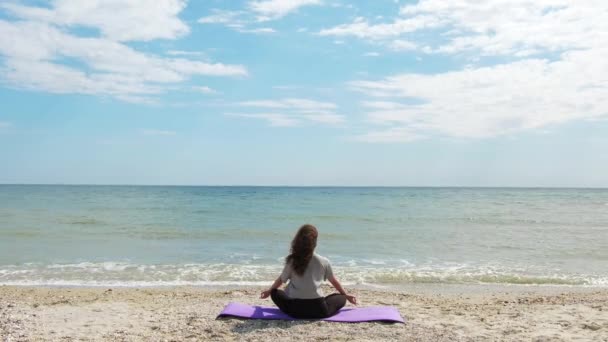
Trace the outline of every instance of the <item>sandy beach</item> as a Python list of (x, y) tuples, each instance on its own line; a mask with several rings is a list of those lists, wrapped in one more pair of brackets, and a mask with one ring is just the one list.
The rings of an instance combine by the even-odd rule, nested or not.
[(353, 324), (301, 321), (258, 321), (234, 319), (215, 319), (226, 303), (233, 301), (262, 305), (272, 305), (270, 301), (257, 298), (260, 289), (252, 287), (227, 290), (183, 287), (171, 288), (89, 288), (23, 287), (1, 286), (0, 291), (0, 333), (3, 341), (69, 341), (73, 340), (150, 341), (212, 340), (227, 341), (251, 341), (274, 340), (291, 341), (314, 340), (339, 341), (523, 341), (608, 341), (608, 289), (554, 287), (527, 287), (521, 286), (499, 287), (465, 286), (421, 287), (409, 289), (385, 291), (362, 289), (354, 290), (362, 306), (381, 305), (395, 306), (407, 320), (407, 324), (363, 323)]

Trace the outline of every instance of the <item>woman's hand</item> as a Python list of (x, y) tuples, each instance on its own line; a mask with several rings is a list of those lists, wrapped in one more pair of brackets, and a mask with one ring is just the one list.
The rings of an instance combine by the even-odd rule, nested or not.
[(281, 277), (278, 277), (269, 289), (262, 292), (260, 296), (261, 299), (265, 299), (269, 297), (270, 296), (273, 289), (275, 289), (279, 288), (282, 284), (283, 283), (281, 279)]
[(342, 287), (340, 283), (336, 277), (332, 275), (328, 279), (329, 281), (339, 293), (345, 295), (347, 300), (353, 305), (357, 305), (357, 300), (355, 296), (350, 295), (346, 294), (345, 290)]
[(271, 292), (270, 288), (269, 290), (266, 290), (261, 293), (260, 297), (261, 299), (265, 299), (269, 297), (271, 293)]

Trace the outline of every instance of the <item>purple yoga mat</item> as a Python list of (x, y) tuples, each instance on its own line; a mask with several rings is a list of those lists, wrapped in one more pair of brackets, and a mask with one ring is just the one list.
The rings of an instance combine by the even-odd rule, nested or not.
[[(342, 308), (336, 315), (321, 320), (336, 322), (360, 322), (379, 321), (401, 323), (405, 323), (398, 310), (392, 307), (381, 306), (375, 307), (349, 308)], [(296, 320), (282, 312), (278, 308), (270, 307), (254, 306), (240, 303), (229, 303), (218, 316), (218, 318), (227, 316), (251, 319), (278, 320)]]

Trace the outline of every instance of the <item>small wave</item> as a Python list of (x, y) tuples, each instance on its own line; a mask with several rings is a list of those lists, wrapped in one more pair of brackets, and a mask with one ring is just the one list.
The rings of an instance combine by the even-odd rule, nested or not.
[(386, 265), (386, 261), (382, 260), (374, 259), (364, 259), (363, 262), (366, 263), (373, 265)]
[(96, 225), (105, 224), (105, 222), (101, 220), (89, 217), (78, 217), (74, 218), (69, 218), (60, 220), (61, 223), (72, 225)]
[(579, 278), (531, 276), (510, 274), (496, 275), (472, 274), (453, 274), (437, 272), (433, 273), (409, 272), (398, 272), (394, 273), (386, 273), (374, 274), (364, 277), (364, 282), (395, 285), (411, 283), (414, 284), (422, 284), (427, 283), (432, 284), (436, 283), (443, 284), (506, 284), (529, 285), (601, 285), (589, 279)]
[[(266, 284), (274, 279), (281, 270), (280, 264), (267, 265), (259, 264), (231, 264), (227, 263), (205, 264), (192, 263), (184, 264), (140, 264), (124, 262), (108, 262), (86, 262), (67, 264), (31, 264), (0, 266), (0, 284), (9, 285), (59, 285), (92, 286), (120, 285), (125, 286), (163, 286), (184, 285), (201, 286), (226, 284), (231, 285), (248, 285)], [(444, 265), (440, 267), (416, 266), (408, 263), (397, 267), (388, 267), (381, 263), (373, 265), (368, 261), (366, 266), (358, 266), (348, 262), (334, 267), (334, 271), (345, 284), (382, 285), (431, 284), (500, 284), (539, 285), (608, 286), (608, 277), (596, 275), (564, 274), (534, 274), (483, 267), (474, 267), (463, 265)]]
[(43, 235), (42, 232), (38, 231), (22, 231), (6, 230), (2, 230), (4, 231), (0, 231), (0, 236), (6, 237), (23, 238), (35, 238), (40, 236)]
[(0, 282), (1, 285), (12, 286), (49, 286), (82, 287), (165, 287), (184, 286), (207, 287), (232, 286), (263, 286), (268, 285), (269, 281), (195, 281), (115, 281), (93, 280), (84, 281), (78, 280), (66, 280), (54, 279), (52, 280), (38, 279), (32, 280)]

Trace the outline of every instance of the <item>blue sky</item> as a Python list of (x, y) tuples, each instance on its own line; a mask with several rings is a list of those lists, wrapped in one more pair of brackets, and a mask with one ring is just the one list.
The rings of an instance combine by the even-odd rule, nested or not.
[(529, 186), (608, 187), (608, 31), (608, 3), (594, 0), (438, 1), (247, 0), (237, 1), (127, 0), (84, 1), (60, 0), (52, 1), (2, 1), (0, 13), (0, 183), (274, 185)]

